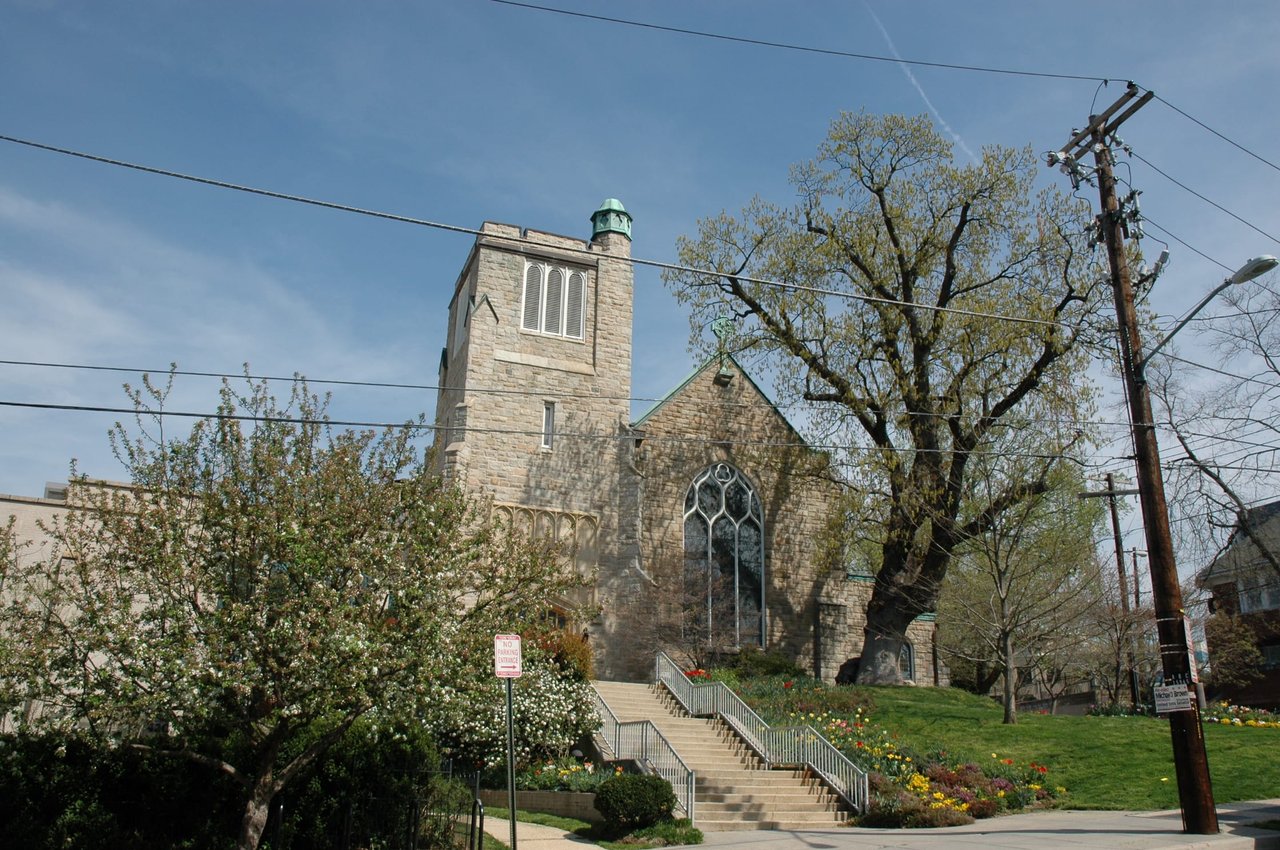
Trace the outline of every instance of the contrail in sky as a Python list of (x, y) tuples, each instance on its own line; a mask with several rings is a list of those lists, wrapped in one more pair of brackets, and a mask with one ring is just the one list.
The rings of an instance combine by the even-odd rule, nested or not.
[(895, 59), (899, 60), (899, 65), (908, 80), (920, 95), (929, 111), (964, 152), (975, 162), (979, 161), (979, 157), (973, 152), (961, 137), (946, 121), (931, 101), (923, 88), (915, 77), (909, 66), (901, 62), (902, 57), (884, 25), (868, 4), (864, 0), (863, 5), (878, 27)]

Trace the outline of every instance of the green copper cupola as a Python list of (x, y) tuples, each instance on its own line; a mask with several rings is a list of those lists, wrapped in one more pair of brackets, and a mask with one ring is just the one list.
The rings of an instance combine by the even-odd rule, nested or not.
[(592, 237), (593, 241), (602, 234), (611, 232), (620, 234), (631, 240), (632, 218), (626, 211), (622, 203), (616, 199), (610, 198), (603, 201), (599, 209), (592, 214), (591, 219), (593, 226)]

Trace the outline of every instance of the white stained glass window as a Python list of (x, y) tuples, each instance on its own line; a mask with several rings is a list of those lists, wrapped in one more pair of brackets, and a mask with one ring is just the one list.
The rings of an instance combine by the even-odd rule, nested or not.
[(541, 444), (542, 448), (549, 449), (553, 447), (553, 442), (555, 426), (556, 403), (552, 402), (545, 402), (543, 408), (543, 420)]
[(521, 310), (521, 326), (522, 330), (575, 339), (583, 339), (585, 329), (586, 273), (534, 262), (526, 265)]
[(726, 463), (718, 463), (698, 474), (687, 493), (684, 510), (685, 556), (685, 586), (692, 598), (700, 598), (705, 607), (705, 617), (700, 617), (699, 638), (711, 645), (763, 646), (765, 634), (765, 563), (762, 507), (754, 488), (738, 470)]

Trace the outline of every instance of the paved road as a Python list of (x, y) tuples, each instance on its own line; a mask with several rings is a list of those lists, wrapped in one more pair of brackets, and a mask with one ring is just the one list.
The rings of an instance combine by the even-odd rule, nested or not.
[[(966, 826), (937, 829), (906, 830), (846, 829), (802, 831), (758, 831), (707, 833), (704, 846), (718, 850), (876, 850), (987, 850), (1200, 850), (1280, 850), (1280, 831), (1251, 829), (1245, 825), (1257, 820), (1280, 819), (1280, 799), (1218, 805), (1221, 834), (1209, 836), (1183, 834), (1179, 811), (1156, 812), (1045, 811), (987, 819)], [(518, 850), (583, 850), (589, 843), (554, 828), (520, 823), (517, 834)], [(485, 830), (507, 843), (510, 829), (506, 821), (487, 820)]]

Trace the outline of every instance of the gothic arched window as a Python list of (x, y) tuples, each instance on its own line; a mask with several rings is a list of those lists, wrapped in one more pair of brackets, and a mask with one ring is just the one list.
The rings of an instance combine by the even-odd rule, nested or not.
[(760, 501), (753, 487), (737, 469), (725, 463), (716, 463), (696, 476), (686, 495), (684, 510), (685, 587), (687, 607), (697, 609), (697, 616), (690, 618), (698, 636), (710, 645), (720, 647), (763, 646), (765, 631), (765, 569), (763, 515)]

